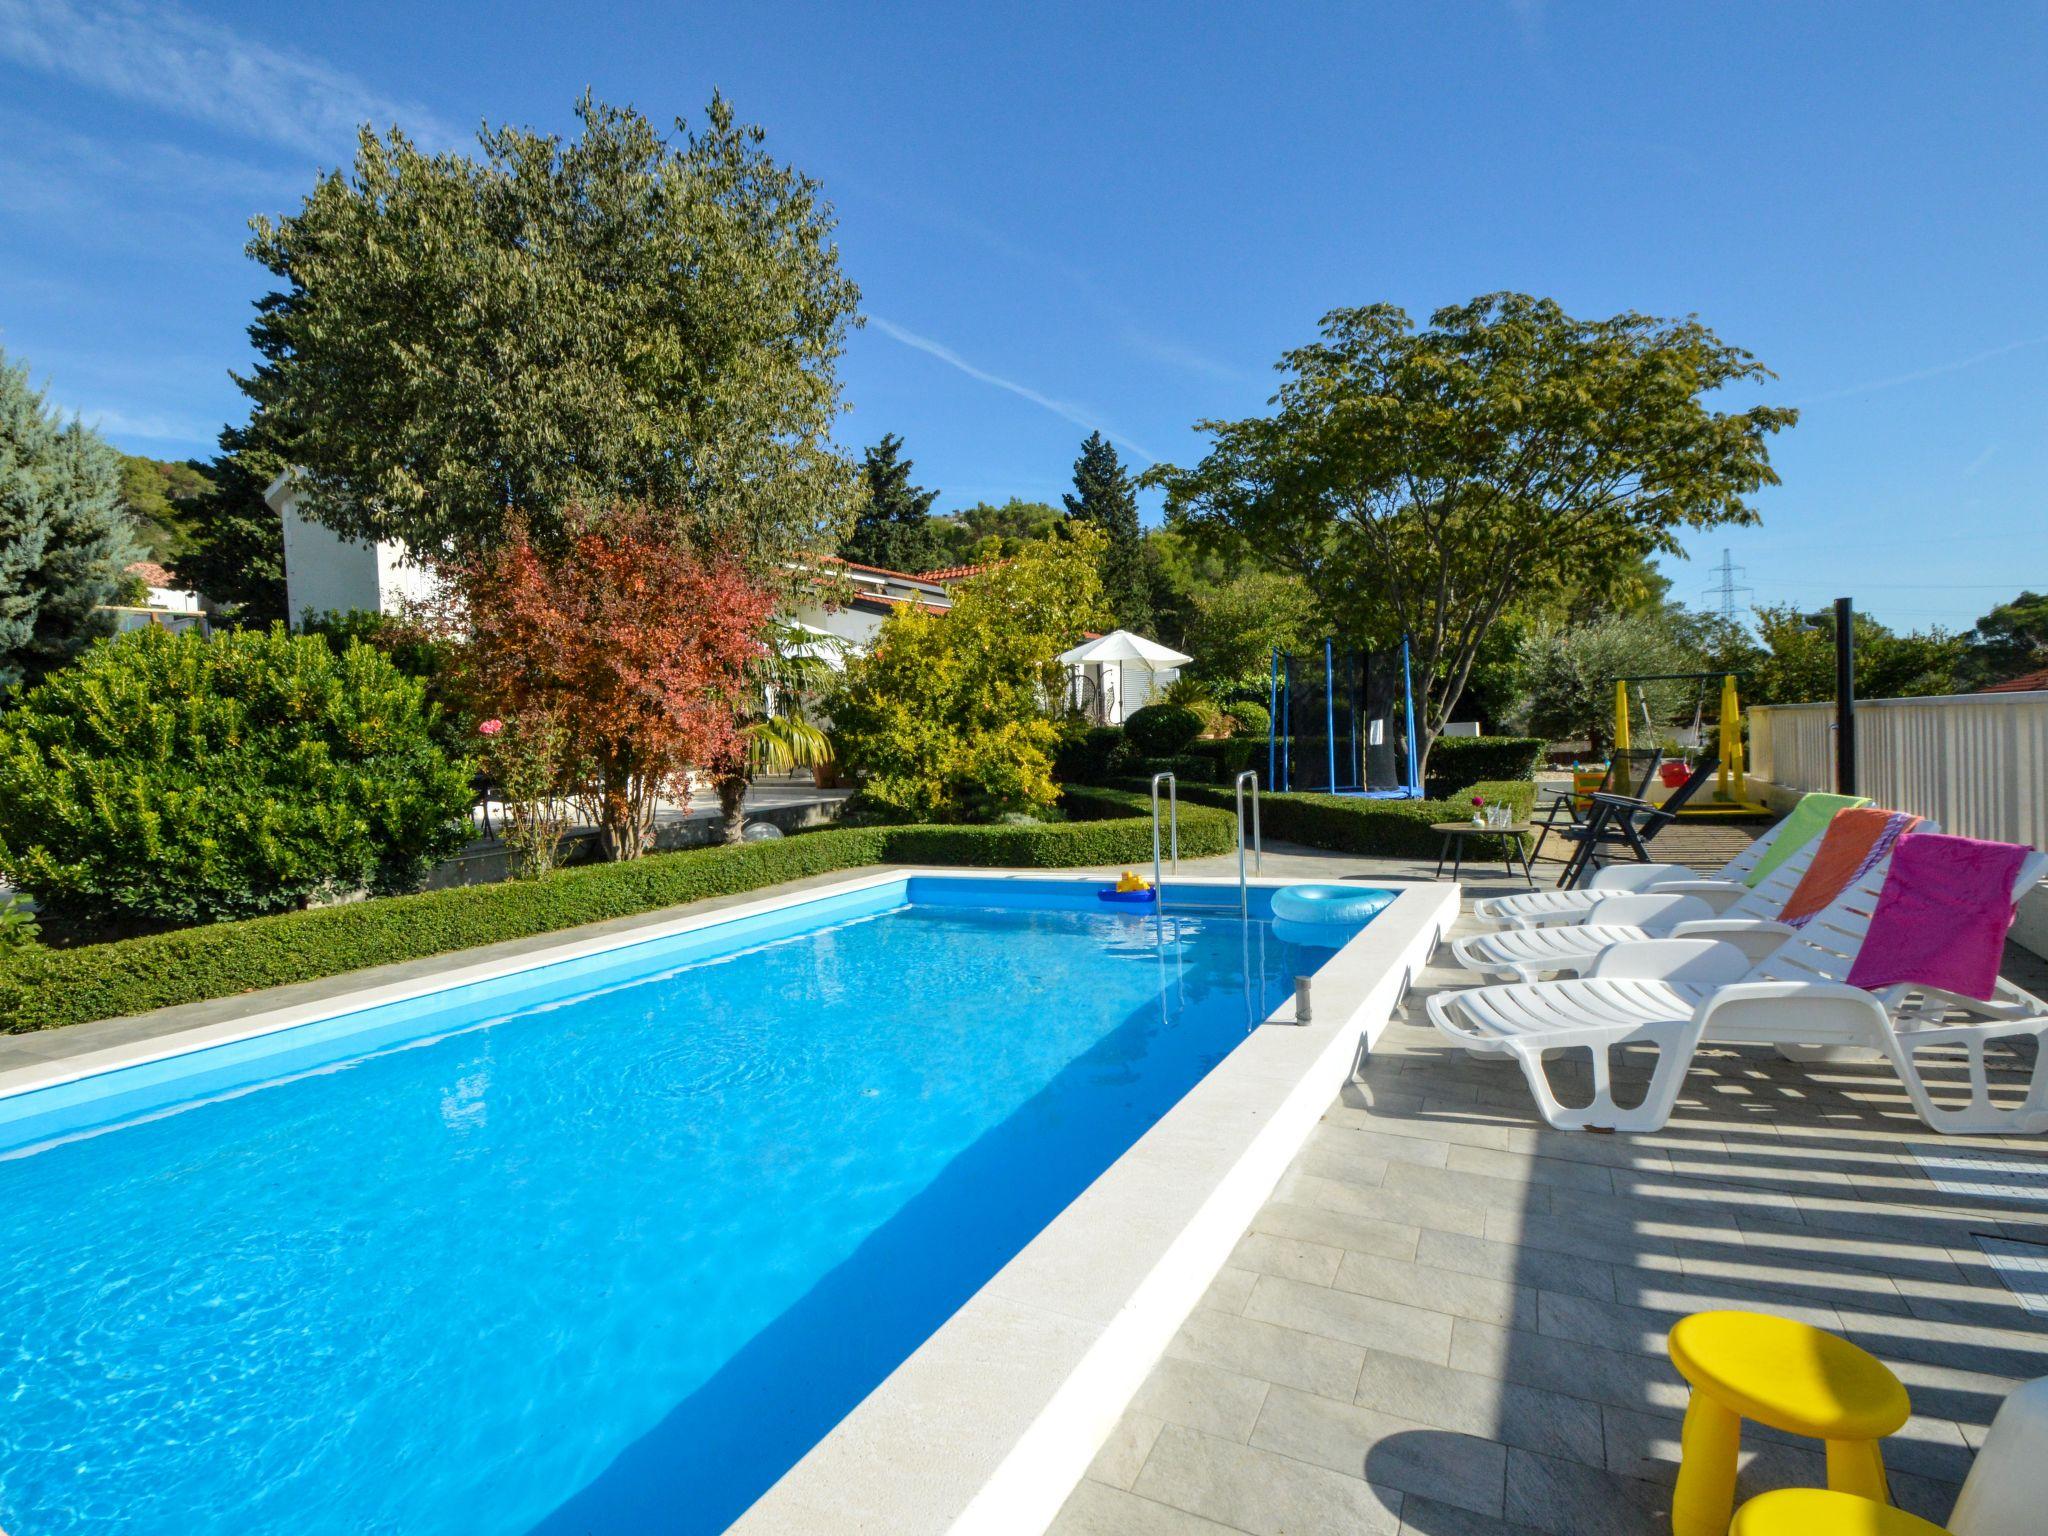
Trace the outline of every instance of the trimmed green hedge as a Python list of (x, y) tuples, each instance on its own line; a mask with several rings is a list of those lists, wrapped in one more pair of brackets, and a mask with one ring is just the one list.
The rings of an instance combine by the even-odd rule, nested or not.
[[(883, 862), (1039, 868), (1148, 863), (1152, 854), (1148, 797), (1111, 789), (1073, 790), (1065, 796), (1071, 821), (1025, 826), (892, 826), (828, 829), (776, 841), (650, 855), (634, 862), (567, 867), (539, 880), (441, 890), (224, 923), (67, 950), (35, 948), (0, 956), (0, 1032), (21, 1033), (216, 998), (512, 940), (763, 888), (792, 880)], [(1179, 815), (1183, 856), (1213, 855), (1234, 847), (1233, 818), (1222, 811), (1184, 804)]]
[(1424, 788), (1429, 796), (1442, 798), (1452, 796), (1459, 786), (1530, 779), (1548, 746), (1543, 738), (1506, 736), (1455, 737), (1440, 736), (1432, 747)]
[[(1371, 856), (1434, 858), (1441, 847), (1441, 835), (1429, 831), (1431, 823), (1470, 819), (1472, 794), (1482, 794), (1488, 803), (1508, 803), (1519, 818), (1526, 818), (1534, 802), (1534, 784), (1526, 780), (1475, 783), (1444, 799), (1386, 800), (1312, 793), (1261, 794), (1261, 827), (1266, 838), (1334, 851)], [(1220, 787), (1184, 786), (1182, 799), (1222, 808), (1234, 804), (1230, 790)], [(1473, 838), (1466, 851), (1470, 858), (1498, 857), (1505, 853), (1505, 838)]]

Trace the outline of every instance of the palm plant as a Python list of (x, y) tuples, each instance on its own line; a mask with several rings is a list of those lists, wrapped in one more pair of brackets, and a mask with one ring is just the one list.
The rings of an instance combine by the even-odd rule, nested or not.
[(723, 842), (738, 843), (744, 838), (744, 797), (756, 776), (782, 774), (831, 761), (832, 749), (824, 731), (804, 717), (804, 700), (814, 692), (827, 668), (816, 656), (807, 653), (811, 643), (805, 632), (781, 620), (771, 620), (764, 636), (763, 650), (749, 677), (750, 700), (740, 717), (734, 752), (712, 766), (723, 826)]

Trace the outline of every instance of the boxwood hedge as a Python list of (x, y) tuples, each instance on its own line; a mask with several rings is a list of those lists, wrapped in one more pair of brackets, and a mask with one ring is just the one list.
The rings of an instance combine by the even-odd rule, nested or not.
[[(1507, 803), (1519, 818), (1527, 816), (1534, 801), (1534, 784), (1527, 780), (1473, 783), (1445, 799), (1383, 800), (1315, 793), (1261, 794), (1261, 826), (1265, 838), (1358, 855), (1420, 858), (1437, 856), (1443, 838), (1429, 830), (1432, 823), (1471, 818), (1471, 796), (1482, 795), (1488, 804)], [(1189, 784), (1181, 789), (1182, 800), (1224, 808), (1234, 803), (1230, 789)], [(1465, 851), (1468, 859), (1500, 857), (1505, 851), (1504, 838), (1474, 838)]]
[(1454, 737), (1441, 735), (1432, 746), (1425, 785), (1427, 795), (1446, 798), (1458, 787), (1477, 783), (1530, 779), (1548, 744), (1542, 738), (1507, 736)]
[[(564, 868), (542, 879), (392, 897), (200, 927), (73, 949), (34, 948), (0, 955), (0, 1032), (26, 1032), (200, 1001), (557, 931), (880, 862), (1045, 868), (1149, 862), (1152, 827), (1144, 795), (1094, 787), (1067, 792), (1068, 821), (1026, 826), (891, 826), (829, 829), (772, 842), (684, 850), (629, 862)], [(1203, 806), (1183, 805), (1180, 820), (1183, 855), (1219, 854), (1234, 846), (1232, 816)]]

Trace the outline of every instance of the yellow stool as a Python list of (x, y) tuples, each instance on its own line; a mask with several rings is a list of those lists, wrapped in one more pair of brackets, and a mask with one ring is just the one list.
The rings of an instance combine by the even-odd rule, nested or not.
[(1950, 1536), (1946, 1529), (1882, 1502), (1827, 1490), (1796, 1488), (1765, 1493), (1746, 1502), (1736, 1516), (1727, 1536)]
[(1672, 1328), (1667, 1339), (1670, 1359), (1692, 1388), (1682, 1431), (1680, 1468), (1672, 1506), (1673, 1536), (1729, 1536), (1742, 1420), (1747, 1418), (1781, 1431), (1825, 1440), (1829, 1488), (1886, 1504), (1889, 1496), (1878, 1441), (1902, 1427), (1911, 1409), (1904, 1387), (1882, 1362), (1850, 1342), (1805, 1324), (1775, 1316), (1737, 1311), (1714, 1311), (1687, 1316)]

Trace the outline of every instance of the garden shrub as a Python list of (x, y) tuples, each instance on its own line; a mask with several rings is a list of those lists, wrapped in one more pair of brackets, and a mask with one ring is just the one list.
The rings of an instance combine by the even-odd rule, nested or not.
[(420, 685), (368, 645), (354, 644), (338, 655), (320, 638), (290, 635), (279, 624), (266, 631), (229, 631), (212, 639), (148, 628), (102, 643), (25, 695), (0, 721), (0, 868), (50, 916), (86, 926), (174, 926), (275, 912), (366, 889), (379, 895), (418, 888), (431, 866), (469, 840), (470, 770), (433, 743), (434, 714)]
[(1179, 755), (1199, 736), (1203, 728), (1203, 718), (1193, 710), (1174, 704), (1154, 704), (1142, 707), (1128, 716), (1124, 724), (1125, 732), (1141, 754), (1148, 757), (1171, 757)]
[(1203, 740), (1192, 743), (1188, 749), (1188, 755), (1201, 761), (1206, 767), (1206, 782), (1228, 785), (1234, 782), (1237, 774), (1248, 768), (1256, 768), (1264, 779), (1267, 759), (1267, 744), (1263, 737), (1236, 736), (1217, 740)]
[(1135, 774), (1137, 765), (1137, 752), (1120, 726), (1074, 726), (1063, 735), (1054, 756), (1053, 775), (1062, 784), (1099, 784)]
[[(1150, 863), (1152, 826), (1147, 795), (1094, 788), (1068, 790), (1063, 801), (1073, 820), (1036, 826), (899, 826), (827, 829), (772, 841), (656, 853), (635, 861), (566, 867), (539, 879), (443, 890), (314, 909), (64, 950), (37, 948), (0, 955), (0, 1032), (21, 1032), (125, 1015), (518, 939), (876, 863), (947, 864), (1046, 868)], [(1181, 805), (1180, 846), (1184, 857), (1221, 853), (1234, 846), (1232, 816), (1203, 806)]]
[(1507, 781), (1531, 778), (1545, 751), (1546, 741), (1538, 737), (1502, 736), (1460, 737), (1440, 736), (1432, 747), (1424, 789), (1430, 796), (1446, 796), (1459, 787), (1482, 781)]
[(1225, 715), (1232, 723), (1237, 736), (1264, 739), (1270, 734), (1271, 716), (1266, 704), (1245, 700), (1236, 700), (1225, 705)]
[(868, 654), (851, 659), (829, 708), (843, 761), (860, 784), (864, 806), (904, 822), (992, 821), (1006, 814), (1041, 811), (1056, 802), (1052, 760), (1063, 735), (1046, 706), (1064, 696), (1068, 679), (1055, 658), (1102, 615), (1101, 584), (1095, 566), (1102, 538), (1084, 525), (1069, 536), (1026, 544), (1019, 555), (960, 584), (951, 611), (939, 616), (905, 603), (885, 620)]
[[(1441, 845), (1441, 835), (1430, 831), (1431, 823), (1469, 819), (1472, 814), (1471, 795), (1482, 795), (1488, 804), (1506, 803), (1519, 819), (1527, 816), (1535, 799), (1532, 781), (1476, 782), (1443, 799), (1385, 800), (1317, 793), (1261, 794), (1262, 831), (1267, 839), (1359, 855), (1434, 859)], [(1235, 804), (1229, 788), (1196, 785), (1182, 787), (1182, 799), (1223, 809)], [(1505, 850), (1505, 838), (1474, 838), (1467, 847), (1467, 858), (1499, 857)]]

